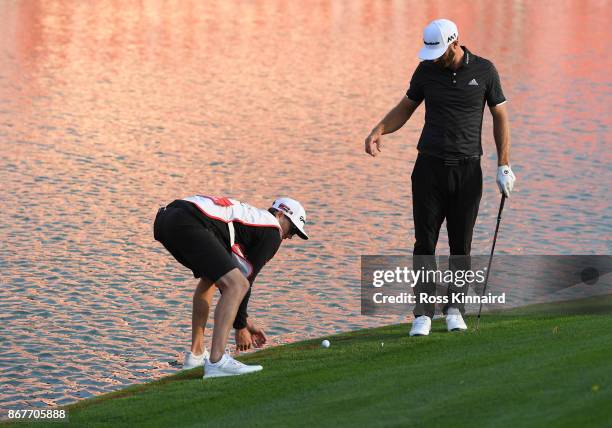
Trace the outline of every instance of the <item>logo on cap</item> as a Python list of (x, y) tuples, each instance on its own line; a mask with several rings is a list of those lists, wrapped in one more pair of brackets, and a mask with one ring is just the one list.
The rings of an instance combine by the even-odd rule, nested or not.
[(301, 216), (300, 215), (299, 219), (305, 226), (305, 220), (303, 216)]
[(280, 203), (278, 207), (280, 209), (286, 212), (291, 215), (293, 215), (293, 212), (289, 207), (282, 203)]
[(448, 37), (447, 41), (447, 45), (449, 43), (456, 38), (456, 33), (452, 34), (452, 35)]

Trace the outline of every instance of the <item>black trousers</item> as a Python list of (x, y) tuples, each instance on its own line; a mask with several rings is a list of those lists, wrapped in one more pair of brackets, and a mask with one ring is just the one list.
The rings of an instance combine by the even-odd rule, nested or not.
[[(412, 182), (413, 214), (416, 240), (413, 253), (414, 257), (413, 269), (436, 270), (435, 251), (442, 222), (446, 221), (450, 249), (449, 270), (470, 269), (470, 255), (473, 231), (477, 216), (482, 193), (482, 173), (479, 157), (463, 159), (459, 161), (448, 161), (419, 153), (411, 177)], [(416, 284), (414, 291), (418, 301), (413, 312), (415, 316), (426, 315), (433, 318), (436, 303), (422, 303), (418, 297), (423, 293), (432, 296), (436, 296), (436, 285), (434, 281), (423, 281)], [(452, 303), (452, 295), (462, 296), (467, 292), (467, 286), (458, 287), (451, 283), (446, 290), (449, 303), (444, 306), (443, 314), (451, 307), (457, 308), (464, 314), (464, 305), (460, 303)]]

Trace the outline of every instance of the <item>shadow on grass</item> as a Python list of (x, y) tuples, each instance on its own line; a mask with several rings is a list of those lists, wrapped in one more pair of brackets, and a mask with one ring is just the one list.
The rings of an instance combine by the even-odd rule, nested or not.
[(507, 309), (501, 309), (489, 311), (483, 314), (484, 317), (489, 314), (497, 316), (523, 316), (527, 315), (532, 316), (558, 316), (589, 315), (608, 315), (612, 314), (612, 294), (604, 294), (606, 295), (595, 296), (577, 300), (570, 300), (547, 303), (534, 304), (522, 307)]

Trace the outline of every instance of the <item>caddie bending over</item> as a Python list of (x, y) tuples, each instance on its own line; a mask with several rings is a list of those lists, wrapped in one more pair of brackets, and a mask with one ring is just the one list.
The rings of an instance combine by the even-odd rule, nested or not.
[[(482, 192), (482, 175), (480, 160), (482, 155), (481, 136), (483, 113), (486, 103), (492, 115), (498, 160), (497, 183), (501, 192), (509, 196), (515, 180), (509, 162), (510, 135), (507, 111), (498, 73), (492, 62), (474, 54), (458, 43), (459, 35), (456, 25), (447, 19), (439, 19), (431, 22), (424, 30), (423, 39), (424, 44), (419, 53), (420, 63), (415, 70), (406, 94), (372, 131), (365, 141), (365, 151), (375, 157), (381, 150), (382, 135), (394, 132), (402, 127), (421, 103), (425, 102), (425, 123), (417, 146), (418, 154), (411, 177), (414, 227), (415, 225), (414, 268), (436, 269), (434, 255), (441, 225), (446, 220), (451, 258), (449, 267), (454, 270), (470, 268), (469, 260), (473, 231), (477, 216)], [(448, 289), (447, 297), (449, 302), (443, 309), (449, 331), (468, 329), (463, 319), (464, 307), (463, 303), (453, 303), (453, 296), (465, 295), (465, 287), (457, 287), (451, 284)], [(418, 296), (410, 335), (429, 335), (435, 303), (421, 303)], [(435, 282), (418, 282), (415, 288), (415, 295), (436, 295)]]
[[(193, 297), (192, 328), (192, 346), (185, 356), (184, 369), (204, 364), (204, 378), (239, 375), (261, 370), (263, 366), (243, 364), (225, 353), (226, 346), (231, 328), (235, 328), (238, 349), (247, 349), (252, 345), (258, 347), (267, 341), (264, 332), (254, 324), (247, 314), (247, 307), (253, 282), (262, 268), (276, 253), (283, 239), (291, 239), (296, 233), (303, 239), (309, 239), (305, 231), (306, 213), (301, 203), (289, 198), (278, 198), (268, 210), (259, 209), (237, 200), (219, 197), (197, 195), (174, 201), (158, 210), (154, 225), (154, 237), (173, 255), (176, 260), (192, 271), (195, 278), (200, 278)], [(222, 293), (215, 310), (212, 346), (209, 354), (204, 346), (204, 332), (214, 291), (214, 284)]]

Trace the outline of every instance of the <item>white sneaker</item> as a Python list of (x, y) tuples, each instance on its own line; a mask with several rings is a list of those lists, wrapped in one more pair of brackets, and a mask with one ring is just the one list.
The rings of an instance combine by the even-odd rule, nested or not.
[(425, 336), (429, 335), (431, 327), (431, 318), (425, 315), (423, 315), (414, 319), (412, 323), (412, 327), (409, 334), (411, 336)]
[(460, 331), (467, 330), (467, 326), (463, 319), (460, 311), (456, 308), (449, 308), (447, 312), (446, 318), (447, 330), (450, 331)]
[(204, 364), (204, 378), (231, 376), (246, 374), (262, 370), (264, 368), (260, 365), (246, 365), (236, 360), (227, 354), (224, 354), (222, 358), (216, 363), (211, 363), (208, 357), (206, 358)]
[(209, 353), (205, 347), (203, 354), (199, 355), (195, 355), (191, 352), (185, 352), (185, 354), (183, 366), (183, 370), (191, 369), (199, 366), (203, 366), (205, 359), (209, 358)]

